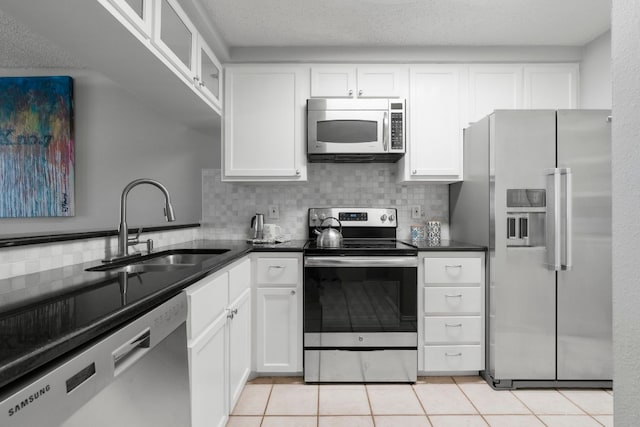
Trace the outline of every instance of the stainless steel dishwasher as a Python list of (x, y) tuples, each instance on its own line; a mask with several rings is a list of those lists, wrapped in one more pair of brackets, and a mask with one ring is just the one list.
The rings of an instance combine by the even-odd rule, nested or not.
[(50, 426), (78, 427), (125, 426), (137, 427), (154, 426), (186, 427), (190, 425), (190, 401), (186, 330), (187, 303), (185, 293), (176, 296), (93, 344), (54, 366), (40, 375), (14, 388), (0, 397), (0, 423), (3, 427)]

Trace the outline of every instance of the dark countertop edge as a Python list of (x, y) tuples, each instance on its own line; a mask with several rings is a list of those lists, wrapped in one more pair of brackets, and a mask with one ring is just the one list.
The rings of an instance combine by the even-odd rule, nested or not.
[[(0, 237), (0, 248), (5, 248), (45, 243), (49, 243), (105, 237), (118, 235), (118, 230), (101, 230), (80, 232), (64, 233), (40, 234), (36, 234), (28, 236)], [(143, 232), (153, 232), (174, 230), (201, 227), (200, 223), (192, 223), (190, 224), (171, 225), (161, 226), (143, 227)], [(138, 228), (130, 228), (128, 232), (136, 234)]]
[(442, 251), (440, 252), (455, 251), (462, 252), (467, 251), (471, 251), (486, 252), (488, 248), (485, 246), (476, 245), (458, 241), (448, 240), (442, 240), (440, 245), (429, 246), (426, 241), (416, 242), (411, 242), (411, 244), (417, 247), (418, 252), (435, 252)]

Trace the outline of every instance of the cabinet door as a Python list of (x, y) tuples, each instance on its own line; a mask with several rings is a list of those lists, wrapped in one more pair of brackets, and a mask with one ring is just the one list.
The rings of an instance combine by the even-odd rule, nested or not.
[(227, 383), (225, 366), (226, 362), (226, 331), (227, 317), (224, 313), (214, 322), (195, 340), (189, 342), (189, 366), (191, 386), (191, 419), (193, 427), (221, 427), (225, 425), (227, 417)]
[(469, 72), (469, 122), (474, 122), (493, 112), (495, 109), (518, 109), (522, 108), (523, 76), (522, 66), (516, 65), (475, 65), (470, 67)]
[(255, 323), (257, 327), (257, 347), (256, 351), (257, 361), (257, 372), (297, 372), (299, 363), (298, 356), (301, 352), (301, 338), (298, 331), (298, 326), (301, 320), (298, 314), (298, 289), (284, 288), (257, 288), (257, 318)]
[(194, 77), (196, 49), (196, 31), (195, 27), (186, 14), (180, 7), (176, 0), (157, 0), (155, 11), (156, 16), (154, 30), (154, 42), (166, 57), (191, 81)]
[(220, 110), (221, 106), (221, 86), (222, 66), (209, 46), (203, 41), (201, 37), (198, 37), (197, 75), (195, 82), (201, 91), (207, 98), (213, 102), (214, 106)]
[(408, 163), (404, 163), (410, 175), (410, 180), (455, 181), (462, 179), (462, 137), (461, 100), (463, 69), (457, 66), (432, 66), (413, 67), (410, 71), (410, 98), (409, 102)]
[(363, 98), (394, 98), (401, 97), (405, 90), (407, 69), (400, 67), (363, 66), (357, 68), (357, 96)]
[(315, 67), (311, 69), (311, 97), (330, 98), (350, 98), (356, 96), (356, 72), (355, 67)]
[(251, 290), (247, 289), (237, 300), (230, 305), (229, 336), (229, 412), (232, 412), (234, 406), (240, 396), (247, 379), (250, 373), (251, 363)]
[(225, 76), (225, 111), (223, 135), (224, 165), (223, 180), (254, 181), (306, 181), (306, 139), (304, 122), (308, 87), (303, 81), (308, 81), (303, 68), (293, 67), (254, 67), (227, 68)]
[(153, 0), (110, 0), (122, 15), (129, 23), (133, 24), (135, 28), (147, 38), (151, 38), (152, 20), (152, 4)]
[(524, 70), (524, 108), (533, 109), (568, 109), (577, 108), (578, 100), (578, 64), (549, 64), (547, 65), (525, 65)]

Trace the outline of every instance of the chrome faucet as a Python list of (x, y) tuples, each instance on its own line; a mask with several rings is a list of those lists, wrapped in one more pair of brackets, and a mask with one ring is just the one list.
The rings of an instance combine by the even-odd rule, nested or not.
[[(138, 179), (127, 184), (122, 193), (120, 203), (120, 218), (118, 242), (118, 253), (116, 256), (104, 261), (112, 261), (129, 256), (128, 247), (135, 244), (139, 243), (138, 238), (130, 239), (128, 235), (128, 227), (126, 222), (127, 206), (127, 196), (130, 190), (136, 186), (142, 184), (150, 184), (161, 190), (165, 197), (165, 204), (164, 213), (168, 221), (171, 222), (175, 221), (175, 217), (169, 193), (165, 186), (155, 180), (149, 179)], [(138, 236), (139, 236), (141, 229), (139, 229)]]

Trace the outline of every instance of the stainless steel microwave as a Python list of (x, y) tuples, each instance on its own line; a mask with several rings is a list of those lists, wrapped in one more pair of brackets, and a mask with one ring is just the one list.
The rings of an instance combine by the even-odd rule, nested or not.
[(401, 99), (307, 99), (307, 157), (310, 162), (395, 162), (404, 155), (406, 149), (405, 138), (406, 115), (405, 110), (405, 100)]

